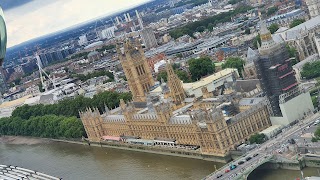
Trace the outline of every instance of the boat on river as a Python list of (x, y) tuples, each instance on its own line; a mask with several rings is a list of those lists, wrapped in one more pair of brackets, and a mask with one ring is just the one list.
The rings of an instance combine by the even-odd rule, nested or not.
[(62, 180), (62, 178), (59, 178), (55, 177), (39, 172), (32, 170), (27, 169), (15, 166), (9, 165), (0, 165), (0, 179), (7, 180), (27, 179), (38, 180)]

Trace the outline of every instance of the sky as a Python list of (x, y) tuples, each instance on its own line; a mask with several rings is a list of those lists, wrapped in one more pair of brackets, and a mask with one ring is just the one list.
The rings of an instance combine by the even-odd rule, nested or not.
[[(8, 41), (7, 46), (10, 47), (19, 44), (28, 40), (61, 30), (86, 21), (99, 17), (117, 12), (150, 1), (148, 0), (25, 0), (24, 4), (10, 4), (4, 8), (4, 13), (7, 26)], [(0, 0), (0, 4), (3, 3), (9, 0)]]

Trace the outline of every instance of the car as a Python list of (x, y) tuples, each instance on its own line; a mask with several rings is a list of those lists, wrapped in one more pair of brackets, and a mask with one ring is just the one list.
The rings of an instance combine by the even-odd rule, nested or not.
[(244, 164), (244, 161), (240, 161), (239, 160), (238, 165)]
[(252, 156), (255, 157), (259, 155), (259, 153), (258, 155), (257, 153)]
[(219, 178), (223, 176), (224, 175), (220, 174), (215, 177)]
[(225, 172), (226, 173), (230, 172), (230, 170), (228, 169), (226, 169)]
[(251, 157), (246, 157), (245, 160), (248, 161), (252, 159)]
[(236, 168), (238, 166), (234, 165), (230, 165), (230, 170), (232, 170)]

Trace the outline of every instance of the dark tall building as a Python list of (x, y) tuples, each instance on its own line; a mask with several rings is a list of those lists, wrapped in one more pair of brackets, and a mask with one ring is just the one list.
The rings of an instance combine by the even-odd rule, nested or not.
[(260, 80), (261, 86), (265, 95), (268, 97), (274, 116), (282, 116), (279, 104), (279, 96), (286, 93), (291, 94), (287, 92), (292, 92), (292, 94), (284, 97), (286, 101), (294, 97), (295, 97), (295, 89), (297, 88), (298, 84), (296, 80), (294, 71), (292, 67), (288, 52), (286, 48), (285, 43), (276, 43), (272, 38), (270, 31), (268, 30), (265, 22), (262, 22), (260, 32), (261, 42), (261, 46), (258, 44), (259, 54), (256, 54), (256, 59), (254, 62), (257, 71), (257, 75)]

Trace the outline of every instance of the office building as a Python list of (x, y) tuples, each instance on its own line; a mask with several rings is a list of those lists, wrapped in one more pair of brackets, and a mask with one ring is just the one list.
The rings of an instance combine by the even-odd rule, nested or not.
[(80, 46), (86, 45), (88, 43), (88, 39), (87, 39), (86, 35), (83, 35), (79, 37), (79, 41), (78, 42)]
[(156, 47), (158, 45), (157, 42), (157, 40), (153, 31), (151, 28), (146, 28), (142, 30), (141, 29), (140, 34), (141, 36), (144, 44), (146, 48), (151, 49), (149, 48)]
[(308, 7), (310, 17), (313, 18), (320, 15), (320, 0), (306, 0), (306, 3)]

